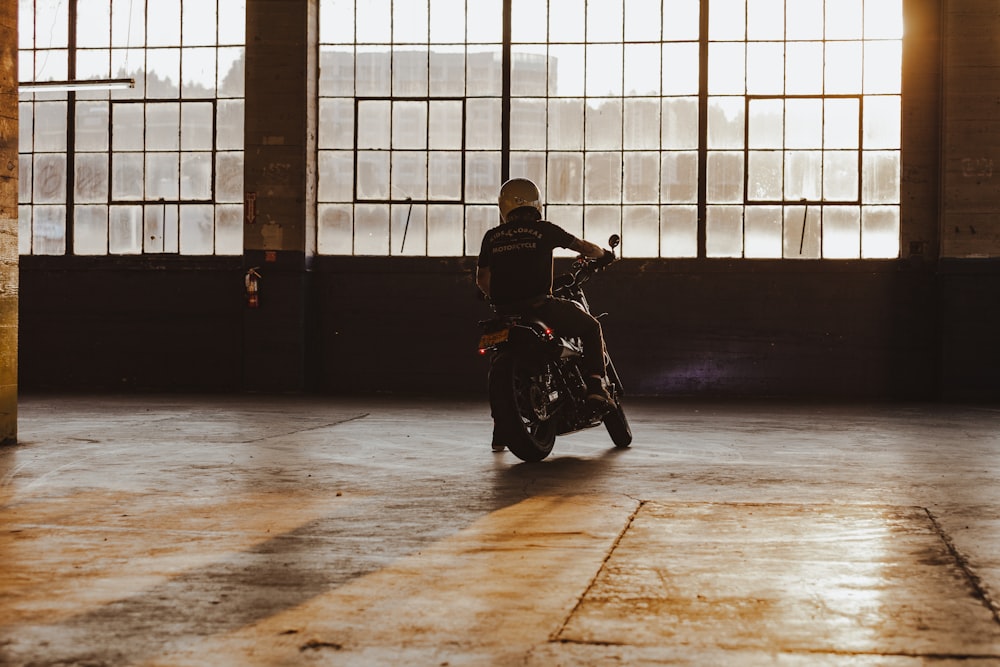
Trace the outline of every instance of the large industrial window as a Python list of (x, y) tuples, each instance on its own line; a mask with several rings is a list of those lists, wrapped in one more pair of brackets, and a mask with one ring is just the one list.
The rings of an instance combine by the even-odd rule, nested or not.
[(482, 231), (498, 222), (494, 199), (503, 178), (530, 177), (542, 187), (549, 219), (593, 241), (621, 232), (625, 257), (878, 258), (898, 257), (899, 235), (902, 0), (364, 0), (320, 0), (319, 251), (330, 254), (447, 256), (477, 253)]
[(19, 237), (21, 253), (46, 255), (169, 254), (201, 255), (238, 254), (242, 251), (244, 60), (245, 5), (241, 0), (19, 0), (19, 79), (23, 82), (135, 79), (134, 89), (20, 92), (20, 150)]

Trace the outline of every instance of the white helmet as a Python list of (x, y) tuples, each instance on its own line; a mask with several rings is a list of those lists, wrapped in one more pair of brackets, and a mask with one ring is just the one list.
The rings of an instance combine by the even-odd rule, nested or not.
[(501, 187), (498, 199), (499, 206), (502, 219), (506, 222), (509, 212), (522, 207), (532, 207), (542, 214), (542, 207), (539, 189), (531, 180), (523, 178), (513, 178), (504, 183)]

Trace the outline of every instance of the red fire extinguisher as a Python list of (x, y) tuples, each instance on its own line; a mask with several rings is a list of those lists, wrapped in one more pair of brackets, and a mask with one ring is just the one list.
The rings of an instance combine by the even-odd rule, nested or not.
[(261, 277), (258, 271), (258, 267), (252, 267), (247, 272), (245, 276), (245, 286), (246, 290), (247, 306), (251, 308), (255, 308), (259, 307), (259, 281)]

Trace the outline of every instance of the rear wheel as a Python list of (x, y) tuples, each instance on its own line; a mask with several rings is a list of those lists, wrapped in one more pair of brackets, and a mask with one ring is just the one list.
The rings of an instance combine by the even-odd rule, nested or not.
[(512, 453), (522, 460), (532, 462), (542, 460), (551, 452), (556, 434), (556, 424), (550, 412), (547, 392), (538, 380), (539, 369), (531, 367), (509, 355), (501, 355), (495, 360), (490, 372), (489, 389), (491, 408), (498, 433)]

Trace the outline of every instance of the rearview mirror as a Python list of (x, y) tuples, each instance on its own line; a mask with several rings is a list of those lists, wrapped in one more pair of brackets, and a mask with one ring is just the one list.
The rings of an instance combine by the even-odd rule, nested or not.
[(613, 249), (617, 247), (620, 243), (621, 239), (619, 235), (614, 234), (609, 237), (608, 243), (610, 248)]

